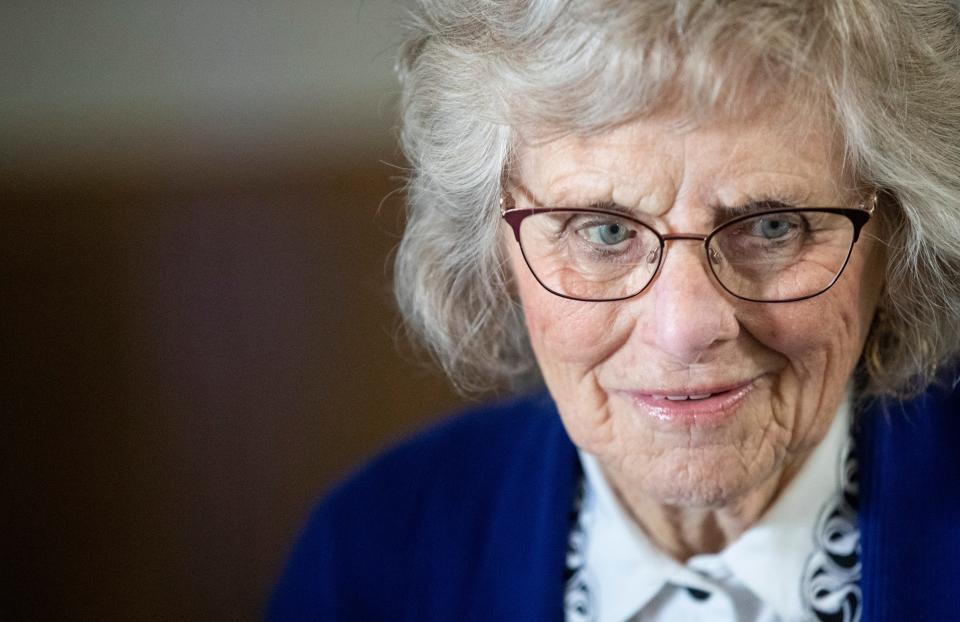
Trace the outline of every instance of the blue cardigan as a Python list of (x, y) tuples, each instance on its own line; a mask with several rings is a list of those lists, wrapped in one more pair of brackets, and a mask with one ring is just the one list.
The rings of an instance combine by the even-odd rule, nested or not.
[[(329, 494), (313, 513), (293, 551), (267, 609), (268, 620), (381, 621), (562, 621), (565, 553), (580, 462), (548, 394), (539, 394), (469, 411), (384, 454)], [(861, 419), (858, 431), (863, 622), (960, 621), (960, 392), (935, 389), (908, 404), (874, 405)]]

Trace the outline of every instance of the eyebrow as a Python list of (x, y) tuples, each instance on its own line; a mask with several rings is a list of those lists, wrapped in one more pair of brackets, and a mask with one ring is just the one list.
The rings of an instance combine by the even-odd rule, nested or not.
[(720, 205), (713, 205), (712, 208), (717, 217), (716, 222), (725, 222), (735, 217), (767, 210), (786, 208), (794, 208), (798, 206), (794, 203), (779, 199), (762, 199), (750, 201), (739, 205), (730, 206)]
[[(773, 198), (777, 194), (771, 194), (767, 198), (751, 200), (737, 205), (725, 205), (714, 203), (709, 205), (715, 216), (714, 222), (718, 224), (725, 222), (738, 216), (769, 210), (785, 208), (795, 208), (799, 206), (796, 201), (785, 197)], [(622, 205), (613, 201), (606, 200), (591, 203), (582, 207), (586, 209), (597, 209), (622, 215), (634, 219), (642, 219), (645, 215), (642, 211)], [(516, 179), (512, 185), (536, 208), (559, 207), (580, 207), (570, 205), (548, 204), (540, 200), (523, 184)]]
[[(629, 218), (636, 219), (644, 214), (637, 210), (617, 203), (609, 200), (592, 202), (582, 206), (578, 206), (567, 204), (559, 204), (547, 203), (540, 200), (525, 185), (518, 181), (514, 181), (512, 185), (516, 191), (529, 201), (534, 208), (573, 208), (596, 209), (619, 214)], [(507, 189), (508, 193), (512, 191)]]
[(619, 214), (636, 220), (645, 214), (635, 209), (633, 209), (611, 201), (603, 201), (590, 204), (587, 209), (596, 209)]

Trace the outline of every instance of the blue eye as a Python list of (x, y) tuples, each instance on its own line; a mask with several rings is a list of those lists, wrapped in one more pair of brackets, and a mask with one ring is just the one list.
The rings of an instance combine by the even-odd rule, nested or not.
[(605, 245), (611, 246), (619, 244), (628, 239), (635, 236), (636, 232), (626, 227), (623, 223), (615, 222), (606, 223), (585, 227), (581, 230), (581, 234), (590, 242)]
[(753, 221), (753, 235), (757, 235), (765, 239), (772, 240), (780, 239), (791, 233), (793, 229), (797, 226), (797, 223), (791, 221), (791, 215), (786, 214), (780, 215), (773, 215), (760, 217)]

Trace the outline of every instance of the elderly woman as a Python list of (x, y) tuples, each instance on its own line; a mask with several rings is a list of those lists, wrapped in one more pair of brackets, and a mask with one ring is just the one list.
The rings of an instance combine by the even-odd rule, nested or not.
[(476, 409), (388, 453), (332, 493), (311, 518), (270, 604), (273, 617), (327, 620), (960, 620), (960, 398), (951, 387), (951, 366), (960, 351), (960, 18), (949, 0), (836, 0), (780, 2), (685, 0), (421, 0), (401, 58), (404, 146), (411, 165), (408, 224), (396, 263), (398, 301), (406, 317), (460, 387), (473, 391), (499, 383), (547, 390)]

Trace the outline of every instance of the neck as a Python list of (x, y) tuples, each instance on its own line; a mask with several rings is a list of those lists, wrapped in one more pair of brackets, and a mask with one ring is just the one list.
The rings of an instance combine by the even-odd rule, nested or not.
[(670, 505), (661, 504), (641, 495), (626, 494), (615, 486), (615, 491), (622, 505), (654, 544), (675, 559), (682, 562), (697, 554), (717, 553), (725, 548), (759, 520), (800, 468), (806, 457), (789, 468), (780, 471), (742, 496), (715, 507), (705, 507)]

